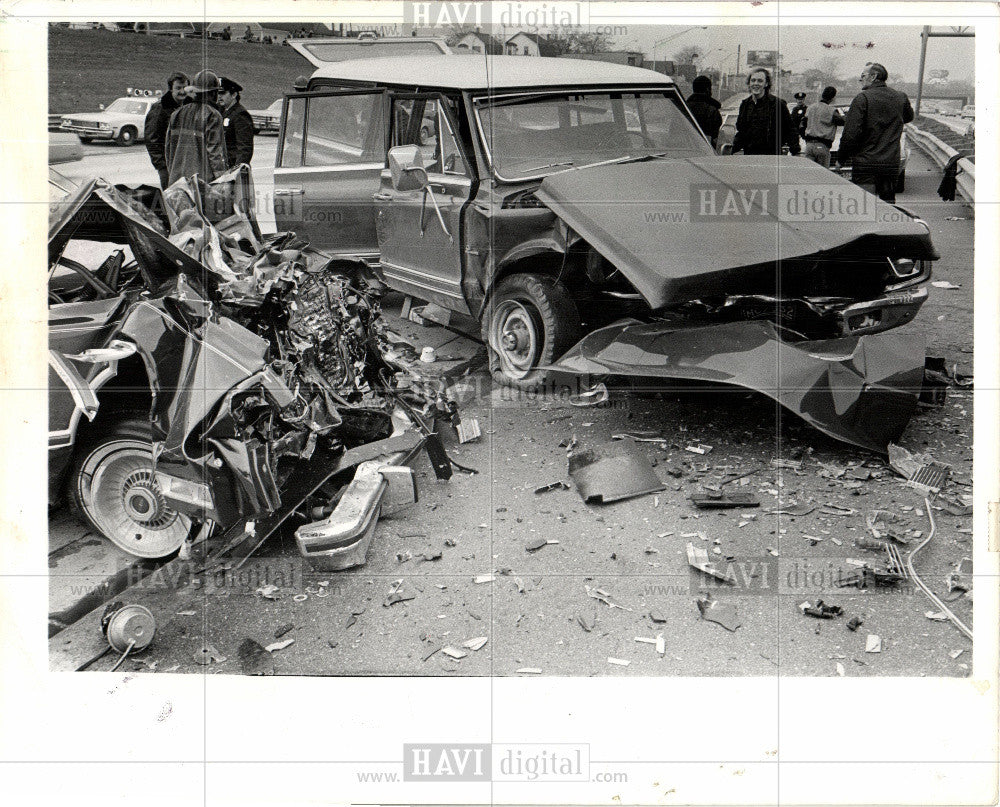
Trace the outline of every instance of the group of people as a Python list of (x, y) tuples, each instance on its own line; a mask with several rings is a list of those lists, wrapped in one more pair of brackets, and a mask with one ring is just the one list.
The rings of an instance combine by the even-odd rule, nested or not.
[[(806, 142), (803, 156), (829, 169), (837, 126), (843, 126), (837, 157), (839, 164), (851, 163), (852, 181), (876, 194), (884, 201), (894, 202), (901, 157), (900, 142), (904, 124), (913, 120), (914, 114), (908, 96), (887, 86), (888, 72), (882, 64), (872, 63), (866, 66), (860, 78), (862, 89), (853, 99), (845, 117), (832, 106), (838, 90), (830, 85), (822, 91), (820, 99), (807, 107), (804, 92), (795, 93), (796, 105), (790, 112), (785, 101), (771, 93), (772, 82), (770, 72), (762, 67), (751, 70), (747, 78), (749, 96), (740, 103), (731, 153), (742, 152), (746, 155), (801, 153), (800, 138)], [(711, 95), (711, 80), (705, 75), (694, 80), (687, 105), (714, 147), (722, 124), (721, 103)]]
[(254, 151), (254, 134), (252, 118), (239, 101), (243, 86), (228, 78), (219, 76), (210, 70), (202, 70), (190, 81), (184, 73), (172, 73), (167, 81), (168, 91), (150, 108), (145, 121), (145, 140), (150, 159), (159, 176), (161, 187), (165, 189), (180, 179), (198, 175), (207, 183), (229, 170), (244, 163), (249, 164)]

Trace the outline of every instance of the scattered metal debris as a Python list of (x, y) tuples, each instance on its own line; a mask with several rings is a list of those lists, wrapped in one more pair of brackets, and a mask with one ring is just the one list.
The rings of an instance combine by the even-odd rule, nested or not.
[(251, 638), (245, 638), (236, 652), (240, 663), (241, 671), (244, 675), (274, 675), (273, 659), (264, 647)]
[(846, 626), (850, 631), (855, 632), (857, 631), (859, 627), (863, 625), (863, 620), (856, 616), (850, 619), (846, 624)]
[(685, 450), (691, 453), (702, 455), (710, 453), (713, 448), (711, 445), (700, 443), (685, 446)]
[(690, 498), (693, 504), (700, 509), (726, 509), (748, 507), (760, 507), (760, 501), (750, 493), (732, 493), (710, 492), (702, 494), (692, 494)]
[(631, 612), (632, 609), (620, 604), (607, 592), (598, 588), (593, 588), (585, 584), (585, 590), (588, 596), (602, 602), (612, 608), (616, 608)]
[(608, 401), (609, 397), (608, 389), (604, 383), (599, 383), (592, 388), (570, 398), (568, 403), (575, 407), (592, 407), (600, 405)]
[(736, 604), (723, 602), (716, 599), (709, 593), (695, 601), (702, 618), (720, 625), (731, 632), (735, 632), (741, 625), (737, 613)]
[(197, 649), (193, 655), (195, 661), (200, 664), (207, 665), (214, 663), (223, 664), (227, 659), (212, 645), (207, 642)]
[(478, 441), (482, 434), (478, 419), (474, 418), (462, 418), (456, 427), (459, 443), (463, 444)]
[(295, 640), (293, 639), (287, 639), (287, 640), (276, 642), (268, 645), (264, 647), (265, 651), (272, 653), (276, 651), (282, 650), (294, 644)]
[(568, 456), (569, 473), (584, 501), (588, 503), (608, 503), (660, 491), (665, 487), (654, 471), (648, 459), (640, 452), (632, 440), (624, 440), (589, 449), (575, 451)]
[(468, 652), (462, 649), (450, 645), (441, 648), (440, 652), (448, 656), (453, 659), (458, 660), (465, 658), (468, 654)]
[(868, 653), (880, 653), (882, 650), (882, 640), (878, 635), (868, 634), (866, 639), (865, 652)]
[(826, 604), (822, 600), (818, 600), (814, 605), (807, 601), (800, 604), (799, 607), (803, 614), (822, 619), (829, 619), (843, 614), (843, 609), (839, 606)]
[(630, 665), (631, 661), (612, 657), (608, 657), (607, 660), (609, 664), (626, 667)]
[(686, 549), (688, 562), (690, 566), (712, 577), (734, 586), (737, 582), (728, 574), (719, 570), (709, 558), (707, 551), (703, 548), (695, 546), (692, 542), (688, 542)]
[(570, 489), (570, 485), (564, 481), (560, 480), (539, 487), (534, 490), (534, 494), (541, 494), (561, 489)]

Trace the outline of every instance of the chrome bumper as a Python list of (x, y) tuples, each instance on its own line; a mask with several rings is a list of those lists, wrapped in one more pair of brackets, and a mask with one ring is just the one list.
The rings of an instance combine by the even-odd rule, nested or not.
[(380, 516), (388, 516), (416, 502), (418, 497), (415, 474), (411, 468), (398, 464), (405, 460), (407, 453), (399, 452), (385, 461), (378, 460), (362, 462), (358, 467), (353, 481), (346, 487), (338, 504), (328, 518), (300, 526), (294, 534), (300, 552), (318, 571), (337, 571), (364, 564)]

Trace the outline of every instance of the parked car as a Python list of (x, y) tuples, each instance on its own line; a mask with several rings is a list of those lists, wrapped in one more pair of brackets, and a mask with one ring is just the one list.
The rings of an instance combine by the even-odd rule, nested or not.
[(254, 134), (269, 133), (278, 133), (280, 124), (283, 99), (277, 99), (265, 109), (248, 110), (253, 122)]
[(130, 146), (143, 140), (145, 119), (150, 107), (159, 100), (157, 95), (147, 97), (131, 95), (117, 99), (105, 108), (102, 104), (100, 112), (93, 113), (72, 113), (62, 116), (61, 131), (76, 133), (85, 144), (95, 140), (114, 140), (118, 145)]
[[(362, 563), (378, 517), (415, 500), (415, 480), (405, 463), (420, 449), (428, 432), (417, 413), (429, 404), (416, 382), (397, 392), (395, 379), (407, 369), (389, 359), (375, 301), (367, 290), (352, 286), (333, 264), (305, 251), (294, 232), (263, 238), (251, 216), (225, 218), (226, 263), (219, 254), (202, 264), (197, 240), (206, 229), (217, 242), (222, 236), (197, 202), (190, 206), (183, 190), (115, 187), (97, 179), (77, 186), (54, 172), (50, 176), (49, 279), (49, 498), (53, 504), (65, 497), (89, 527), (134, 556), (157, 559), (174, 553), (186, 539), (219, 529), (225, 542), (244, 535), (258, 542), (294, 513), (312, 513), (316, 523), (300, 517), (300, 551), (321, 568), (337, 569)], [(246, 166), (210, 185), (206, 199), (232, 199), (227, 216), (253, 197)], [(170, 227), (186, 221), (193, 237)]]
[[(718, 157), (700, 134), (673, 81), (651, 70), (582, 60), (454, 55), (357, 60), (320, 67), (301, 94), (288, 95), (274, 173), (277, 226), (304, 229), (312, 244), (393, 288), (479, 319), (493, 375), (504, 384), (533, 389), (567, 369), (568, 357), (586, 352), (573, 366), (595, 368), (591, 339), (628, 316), (659, 334), (655, 371), (680, 378), (693, 372), (665, 334), (679, 327), (705, 326), (706, 352), (720, 379), (737, 378), (735, 354), (711, 336), (720, 326), (745, 328), (742, 338), (779, 346), (797, 340), (845, 340), (842, 355), (856, 355), (859, 339), (884, 346), (898, 341), (877, 338), (914, 317), (928, 294), (921, 286), (936, 256), (926, 223), (865, 194), (872, 216), (863, 220), (782, 223), (774, 209), (752, 223), (693, 216), (692, 194), (698, 187), (733, 195), (749, 185), (770, 186), (780, 170), (783, 182), (840, 187), (854, 195), (858, 188), (812, 162), (792, 157)], [(860, 425), (842, 414), (854, 408), (830, 389), (818, 394), (821, 406), (775, 393), (783, 379), (743, 381), (768, 393), (822, 428), (861, 445), (885, 449), (885, 436), (901, 431), (899, 412)], [(880, 367), (897, 366), (893, 384), (921, 374), (910, 343)], [(867, 398), (885, 379), (866, 378), (857, 388), (857, 399)], [(624, 362), (604, 371), (636, 374), (635, 365)], [(802, 353), (805, 367), (832, 347)], [(439, 122), (429, 138), (425, 122), (430, 114)], [(621, 348), (641, 364), (640, 353)]]
[(967, 104), (961, 109), (960, 117), (964, 119), (975, 119), (975, 105)]

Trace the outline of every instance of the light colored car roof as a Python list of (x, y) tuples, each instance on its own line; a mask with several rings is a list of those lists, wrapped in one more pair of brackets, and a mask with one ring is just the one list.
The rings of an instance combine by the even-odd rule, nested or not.
[(523, 88), (558, 86), (631, 85), (673, 85), (672, 80), (665, 75), (646, 69), (598, 61), (564, 58), (516, 56), (484, 56), (480, 54), (464, 55), (416, 56), (350, 60), (319, 68), (313, 75), (313, 79), (333, 79), (354, 82), (370, 82), (381, 84), (459, 89), (465, 90)]

